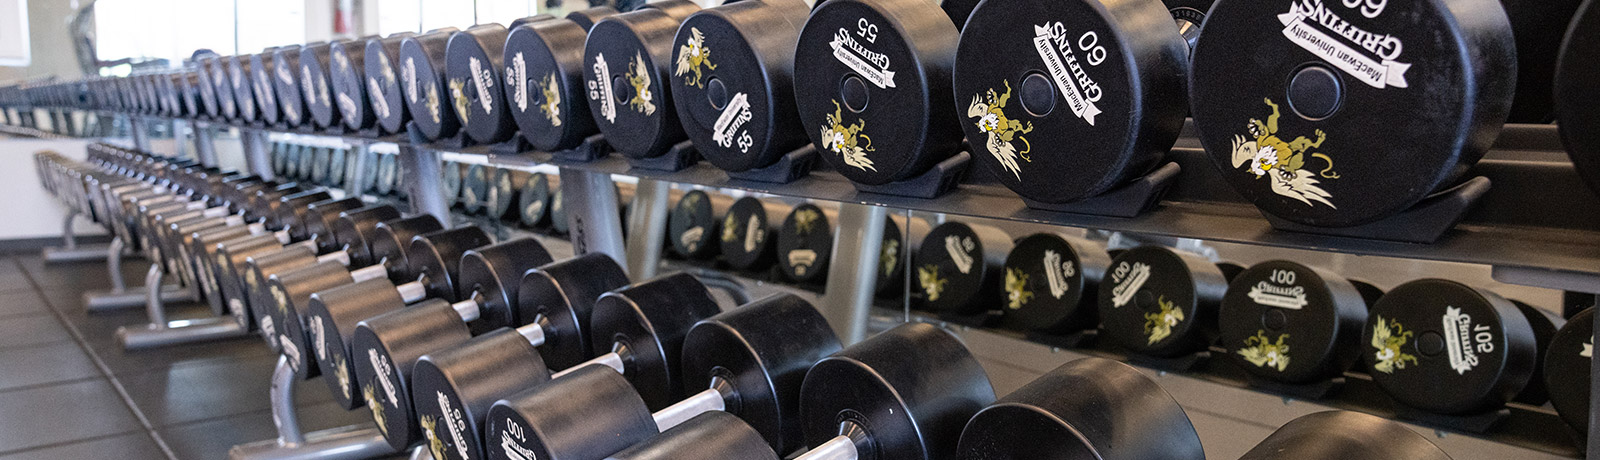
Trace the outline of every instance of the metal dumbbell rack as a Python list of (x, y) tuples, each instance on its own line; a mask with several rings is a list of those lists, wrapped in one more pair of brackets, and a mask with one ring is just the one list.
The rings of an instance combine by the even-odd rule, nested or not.
[[(548, 164), (561, 170), (575, 252), (604, 252), (622, 261), (633, 279), (652, 276), (659, 266), (669, 184), (679, 183), (841, 203), (833, 264), (820, 307), (848, 344), (859, 340), (867, 334), (875, 282), (874, 267), (887, 208), (1154, 235), (1340, 253), (1458, 262), (1491, 266), (1494, 279), (1509, 284), (1600, 294), (1600, 199), (1585, 188), (1565, 158), (1552, 126), (1512, 125), (1502, 135), (1494, 150), (1472, 170), (1497, 190), (1482, 197), (1470, 211), (1435, 217), (1448, 230), (1427, 244), (1356, 235), (1332, 236), (1281, 230), (1223, 184), (1205, 154), (1192, 141), (1182, 141), (1169, 158), (1185, 172), (1156, 207), (1125, 218), (1030, 209), (1015, 194), (998, 185), (968, 180), (949, 194), (929, 199), (860, 192), (839, 174), (822, 170), (785, 185), (736, 180), (705, 163), (674, 172), (631, 169), (626, 161), (614, 156), (587, 162), (564, 160), (539, 151), (505, 155), (481, 148), (456, 149), (429, 145), (418, 138), (383, 140), (397, 142), (413, 209), (449, 220), (448, 205), (438, 193), (441, 150), (484, 156), (490, 165), (516, 169)], [(235, 458), (364, 458), (388, 450), (372, 433), (342, 429), (301, 435), (293, 418), (290, 378), (275, 376), (273, 398), (280, 439), (236, 447)], [(1240, 418), (1282, 409), (1266, 403), (1279, 397), (1249, 389), (1182, 380), (1177, 390), (1232, 400), (1260, 400), (1259, 407), (1236, 409)], [(1449, 452), (1476, 455), (1487, 445), (1499, 446), (1491, 452), (1541, 453), (1467, 436), (1446, 436), (1441, 430), (1436, 441)], [(618, 198), (610, 183), (612, 174), (636, 177), (639, 181), (633, 212), (625, 223), (614, 213)], [(262, 129), (242, 129), (251, 172), (272, 177)], [(1074, 353), (973, 330), (962, 331), (972, 341), (1005, 341), (1002, 346), (1068, 356)], [(1600, 422), (1588, 434), (1588, 459), (1600, 460)], [(1591, 369), (1592, 394), (1600, 394), (1600, 365)], [(349, 137), (342, 133), (328, 133), (362, 146), (374, 140)], [(640, 238), (622, 241), (623, 225)]]

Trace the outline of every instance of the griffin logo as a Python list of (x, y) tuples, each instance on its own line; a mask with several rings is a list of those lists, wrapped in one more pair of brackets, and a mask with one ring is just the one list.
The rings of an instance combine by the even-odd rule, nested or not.
[(857, 119), (853, 124), (846, 126), (843, 121), (842, 110), (839, 102), (834, 100), (835, 112), (826, 116), (827, 125), (822, 128), (821, 133), (824, 149), (840, 155), (847, 165), (864, 170), (876, 171), (872, 160), (866, 155), (874, 151), (871, 138), (865, 134), (860, 133), (865, 129), (865, 121)]
[[(1028, 155), (1031, 151), (1031, 143), (1022, 135), (1029, 133), (1034, 129), (1032, 123), (1019, 121), (1008, 117), (1004, 112), (1012, 92), (1009, 82), (1004, 81), (1005, 91), (999, 94), (991, 88), (983, 95), (973, 97), (966, 114), (968, 118), (977, 118), (975, 124), (980, 131), (988, 135), (986, 148), (1004, 168), (1020, 180), (1020, 167), (1018, 159), (1027, 162), (1032, 162)], [(1022, 146), (1020, 152), (1013, 141), (1020, 141)]]
[[(1268, 97), (1265, 102), (1272, 110), (1265, 122), (1252, 117), (1247, 124), (1249, 136), (1235, 135), (1232, 145), (1232, 163), (1235, 168), (1244, 168), (1258, 178), (1269, 177), (1272, 192), (1303, 202), (1310, 207), (1319, 203), (1338, 209), (1329, 199), (1333, 196), (1319, 185), (1322, 179), (1335, 180), (1340, 178), (1339, 174), (1333, 171), (1333, 159), (1327, 155), (1309, 150), (1319, 148), (1327, 138), (1326, 133), (1319, 129), (1315, 131), (1316, 141), (1303, 136), (1287, 142), (1278, 136), (1279, 106)], [(1308, 152), (1310, 157), (1323, 160), (1328, 165), (1317, 174), (1305, 169)]]
[(690, 37), (685, 44), (680, 46), (675, 72), (675, 76), (686, 76), (684, 83), (688, 86), (703, 88), (704, 84), (702, 66), (708, 71), (716, 70), (716, 65), (710, 62), (711, 50), (705, 46), (704, 36), (698, 28), (690, 27)]

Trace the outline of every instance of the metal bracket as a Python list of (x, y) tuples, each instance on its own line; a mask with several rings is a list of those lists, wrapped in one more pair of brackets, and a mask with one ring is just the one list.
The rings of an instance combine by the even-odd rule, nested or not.
[[(214, 143), (214, 137), (215, 129), (209, 125), (196, 121), (191, 121), (190, 124), (193, 133), (196, 150), (195, 158), (203, 165), (214, 167), (219, 165)], [(174, 127), (174, 136), (177, 137), (176, 128), (176, 124)], [(183, 144), (181, 141), (176, 143), (181, 146)], [(268, 169), (270, 175), (270, 166)]]
[(128, 119), (130, 127), (131, 136), (134, 149), (144, 152), (151, 152), (148, 134), (145, 129), (146, 127), (144, 121), (140, 117), (130, 115)]
[(432, 215), (448, 228), (453, 227), (449, 206), (440, 192), (441, 168), (440, 155), (438, 151), (419, 147), (419, 139), (414, 136), (411, 141), (398, 143), (399, 151), (399, 165), (402, 170), (400, 175), (406, 178), (407, 188), (407, 197), (415, 213)]
[(573, 243), (574, 255), (597, 252), (609, 255), (631, 273), (624, 248), (616, 188), (608, 174), (569, 168), (561, 168), (563, 206), (568, 210), (569, 235)]
[[(147, 304), (147, 294), (149, 286), (131, 289), (126, 286), (122, 273), (122, 263), (124, 243), (122, 237), (116, 236), (106, 250), (106, 258), (112, 287), (109, 291), (91, 292), (83, 294), (83, 300), (88, 311), (92, 312), (124, 309)], [(160, 299), (165, 302), (183, 302), (196, 300), (193, 291), (180, 286), (159, 286)], [(159, 262), (152, 265), (159, 268)]]
[(273, 374), (270, 392), (273, 419), (278, 431), (278, 438), (233, 446), (227, 455), (233, 460), (306, 460), (313, 459), (328, 460), (365, 459), (391, 455), (396, 452), (376, 429), (350, 426), (309, 433), (301, 433), (294, 403), (294, 385), (297, 377), (285, 357), (280, 356)]
[(864, 340), (868, 334), (868, 325), (873, 296), (876, 290), (877, 272), (887, 211), (884, 207), (841, 202), (838, 214), (839, 223), (834, 242), (830, 265), (820, 308), (846, 345)]
[(630, 279), (641, 280), (653, 278), (657, 274), (665, 238), (670, 184), (664, 181), (640, 178), (638, 182), (628, 218), (628, 234), (632, 237), (625, 242), (626, 264)]
[[(185, 344), (189, 343), (248, 336), (249, 332), (245, 324), (231, 317), (216, 317), (193, 320), (167, 321), (162, 296), (158, 291), (146, 290), (146, 306), (150, 322), (142, 327), (119, 327), (115, 336), (127, 351)], [(164, 273), (159, 264), (153, 264), (148, 271), (146, 277), (146, 286), (160, 286)]]
[(42, 258), (47, 263), (79, 262), (107, 260), (109, 245), (90, 245), (80, 246), (77, 242), (73, 224), (79, 213), (74, 209), (70, 209), (63, 220), (62, 229), (63, 246), (46, 248), (42, 250)]
[[(265, 180), (272, 180), (276, 179), (272, 166), (272, 162), (266, 146), (266, 136), (262, 131), (243, 129), (240, 132), (240, 139), (247, 164), (250, 173), (261, 177)], [(196, 140), (202, 150), (207, 149), (206, 145), (211, 144), (209, 133), (205, 136), (206, 140), (203, 144), (199, 142), (202, 136), (197, 131)], [(215, 155), (213, 147), (213, 156)]]

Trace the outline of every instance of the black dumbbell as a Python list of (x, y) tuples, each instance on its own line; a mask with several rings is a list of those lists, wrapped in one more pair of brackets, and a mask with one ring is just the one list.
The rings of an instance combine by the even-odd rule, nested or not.
[(680, 256), (691, 259), (710, 259), (715, 257), (720, 247), (718, 239), (721, 234), (719, 217), (725, 215), (734, 201), (731, 197), (721, 194), (709, 194), (701, 190), (691, 190), (684, 193), (669, 213), (667, 225), (671, 249)]
[(1341, 376), (1357, 359), (1361, 352), (1360, 343), (1361, 331), (1367, 320), (1368, 303), (1354, 284), (1335, 273), (1285, 260), (1275, 260), (1254, 265), (1234, 277), (1222, 301), (1219, 312), (1220, 342), (1233, 362), (1255, 377), (1277, 382), (1302, 383)]
[(1103, 245), (1082, 238), (1055, 233), (1037, 233), (1017, 241), (1005, 259), (1003, 290), (1005, 310), (1001, 323), (1007, 328), (1022, 331), (1035, 331), (1050, 334), (1065, 334), (1095, 327), (1098, 323), (1097, 290), (1112, 260)]
[(1240, 460), (1327, 460), (1351, 458), (1382, 460), (1451, 460), (1450, 456), (1410, 428), (1397, 422), (1362, 413), (1346, 411), (1325, 411), (1299, 417), (1285, 424), (1244, 455)]
[(552, 204), (553, 190), (560, 187), (559, 177), (540, 173), (534, 173), (524, 182), (518, 201), (520, 205), (520, 221), (524, 227), (533, 228), (549, 224)]
[(299, 55), (299, 66), (301, 89), (307, 117), (317, 129), (326, 129), (339, 126), (341, 112), (336, 108), (329, 74), (331, 44), (326, 41), (302, 45)]
[[(422, 356), (460, 346), (472, 339), (487, 349), (499, 348), (497, 357), (527, 349), (542, 368), (545, 355), (550, 361), (579, 362), (591, 356), (586, 327), (596, 298), (602, 293), (627, 283), (626, 276), (615, 262), (601, 254), (588, 254), (528, 270), (514, 285), (500, 285), (515, 291), (517, 315), (529, 321), (515, 333), (506, 328), (520, 323), (489, 324), (479, 318), (479, 310), (473, 301), (455, 305), (437, 304), (416, 306), (370, 318), (358, 324), (352, 334), (351, 349), (356, 358), (356, 375), (364, 395), (374, 400), (367, 402), (387, 441), (399, 450), (419, 440), (422, 433), (415, 424), (418, 405), (413, 405), (414, 383), (414, 366)], [(522, 361), (512, 360), (506, 366), (517, 366)]]
[(487, 144), (506, 142), (516, 133), (516, 126), (507, 108), (502, 87), (507, 81), (502, 78), (504, 49), (509, 29), (525, 24), (530, 24), (552, 19), (548, 14), (516, 19), (508, 27), (493, 23), (479, 24), (452, 34), (447, 44), (445, 56), (445, 72), (451, 102), (466, 134), (475, 142)]
[(583, 65), (583, 79), (589, 90), (586, 98), (590, 113), (607, 143), (625, 156), (636, 159), (653, 158), (667, 153), (671, 148), (687, 139), (673, 105), (673, 99), (667, 80), (673, 78), (671, 38), (685, 18), (700, 8), (688, 0), (666, 0), (643, 4), (641, 8), (601, 19), (590, 29), (583, 51)]
[(276, 75), (276, 62), (274, 58), (279, 47), (270, 47), (257, 54), (250, 55), (250, 85), (256, 101), (260, 121), (268, 125), (277, 125), (283, 117), (278, 103), (277, 86), (274, 82)]
[(1205, 454), (1193, 424), (1178, 403), (1154, 381), (1132, 366), (1103, 358), (1084, 358), (1067, 363), (1038, 378), (980, 411), (969, 420), (961, 434), (956, 457), (962, 459), (1026, 459), (1063, 458), (1204, 460)]
[(401, 40), (400, 61), (396, 64), (399, 69), (403, 95), (414, 124), (425, 139), (434, 140), (456, 136), (461, 124), (451, 106), (450, 97), (445, 93), (446, 85), (445, 69), (446, 63), (446, 47), (451, 36), (459, 30), (449, 27), (435, 30)]
[(595, 21), (619, 13), (608, 5), (571, 12), (561, 19), (523, 24), (509, 28), (504, 51), (509, 83), (505, 95), (509, 111), (516, 122), (521, 136), (537, 150), (554, 152), (576, 148), (585, 140), (598, 132), (587, 104), (582, 102), (587, 96), (582, 70), (587, 65), (583, 58), (584, 40)]
[[(804, 439), (810, 450), (796, 459), (823, 460), (921, 460), (954, 458), (959, 436), (968, 419), (995, 400), (993, 390), (980, 364), (953, 335), (927, 323), (908, 323), (876, 335), (817, 362), (806, 375), (801, 388), (800, 415)], [(775, 460), (781, 457), (762, 440), (762, 434), (739, 420), (712, 411), (608, 458), (623, 460), (660, 460), (686, 458), (741, 458)]]
[(1198, 255), (1157, 246), (1141, 246), (1120, 252), (1113, 260), (1098, 290), (1098, 308), (1101, 321), (1101, 333), (1115, 345), (1141, 355), (1168, 358), (1205, 350), (1217, 337), (1217, 311), (1228, 286), (1229, 272), (1237, 273), (1232, 266), (1219, 266)]
[(509, 396), (495, 403), (488, 413), (484, 444), (491, 451), (496, 444), (507, 452), (490, 452), (490, 458), (509, 458), (512, 452), (533, 452), (532, 458), (571, 459), (601, 459), (707, 412), (722, 411), (739, 416), (756, 429), (772, 451), (789, 452), (800, 446), (799, 387), (811, 365), (842, 347), (824, 318), (808, 302), (789, 294), (769, 296), (698, 322), (685, 336), (682, 353), (685, 388), (707, 388), (652, 414), (644, 400), (622, 375), (599, 366), (578, 370), (563, 379)]
[(1581, 433), (1587, 433), (1592, 412), (1590, 408), (1591, 374), (1593, 347), (1593, 325), (1595, 308), (1590, 307), (1572, 316), (1551, 341), (1545, 354), (1544, 371), (1544, 380), (1548, 390), (1550, 403), (1566, 423)]
[(276, 96), (277, 104), (282, 112), (282, 121), (286, 126), (293, 127), (300, 125), (306, 117), (305, 105), (302, 93), (301, 74), (299, 62), (300, 52), (300, 47), (291, 45), (276, 48), (272, 54), (272, 66), (274, 73), (272, 82)]
[(329, 49), (330, 68), (328, 69), (330, 83), (335, 105), (345, 128), (352, 131), (359, 131), (373, 127), (377, 119), (375, 113), (368, 101), (367, 80), (365, 61), (367, 45), (370, 40), (377, 40), (377, 35), (332, 42)]
[(399, 75), (404, 69), (396, 65), (402, 61), (399, 52), (402, 40), (415, 34), (409, 32), (398, 32), (385, 37), (369, 39), (365, 45), (363, 62), (369, 101), (371, 110), (384, 133), (404, 133), (406, 123), (410, 121), (411, 115), (403, 98), (404, 94)]
[(727, 209), (720, 219), (718, 251), (727, 264), (737, 270), (764, 270), (775, 261), (775, 252), (772, 248), (777, 238), (778, 228), (787, 213), (787, 208), (780, 203), (747, 196), (735, 200)]
[(983, 316), (982, 323), (988, 323), (1008, 310), (993, 308), (1002, 297), (1005, 260), (1014, 245), (1011, 239), (1003, 230), (992, 226), (963, 222), (949, 221), (935, 227), (928, 233), (912, 261), (919, 288), (914, 291), (921, 309), (936, 313), (966, 316)]
[(542, 342), (543, 327), (533, 324), (513, 330), (505, 329), (471, 339), (460, 346), (419, 357), (413, 369), (412, 390), (419, 425), (430, 443), (441, 443), (449, 458), (474, 458), (482, 455), (481, 436), (487, 421), (486, 413), (497, 400), (595, 363), (616, 369), (636, 388), (651, 410), (661, 410), (683, 394), (681, 350), (685, 335), (695, 322), (715, 315), (720, 310), (703, 284), (691, 275), (681, 273), (660, 277), (605, 293), (594, 302), (588, 332), (596, 358), (554, 374), (531, 344)]

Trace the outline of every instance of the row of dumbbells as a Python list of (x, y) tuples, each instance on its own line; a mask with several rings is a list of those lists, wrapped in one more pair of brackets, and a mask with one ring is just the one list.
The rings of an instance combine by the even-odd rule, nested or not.
[[(287, 180), (330, 187), (339, 187), (382, 196), (402, 195), (406, 192), (397, 154), (380, 152), (372, 149), (357, 150), (339, 146), (317, 145), (286, 140), (272, 142), (269, 147), (269, 156), (275, 176)], [(363, 183), (348, 187), (346, 181), (351, 178), (359, 178)], [(356, 171), (359, 164), (364, 169)]]
[[(983, 369), (956, 337), (930, 325), (913, 322), (844, 348), (824, 318), (808, 303), (793, 295), (774, 295), (724, 310), (699, 280), (679, 273), (632, 283), (612, 259), (594, 253), (557, 262), (531, 238), (494, 243), (477, 228), (405, 233), (400, 228), (436, 228), (438, 223), (397, 216), (377, 223), (357, 217), (382, 205), (342, 211), (339, 221), (389, 234), (417, 233), (405, 249), (382, 255), (384, 238), (369, 241), (366, 269), (349, 270), (359, 260), (306, 260), (297, 268), (271, 268), (269, 260), (308, 246), (259, 253), (245, 261), (256, 280), (250, 304), (276, 316), (275, 342), (303, 377), (321, 374), (338, 401), (349, 409), (366, 405), (386, 438), (398, 449), (420, 444), (435, 458), (774, 458), (805, 449), (801, 458), (1041, 458), (1080, 451), (1108, 458), (1205, 458), (1198, 437), (1181, 408), (1152, 380), (1133, 368), (1100, 358), (1070, 362), (997, 402)], [(1309, 458), (1305, 438), (1383, 432), (1409, 455), (1438, 451), (1424, 439), (1372, 417), (1345, 413), (1316, 415), (1291, 423), (1246, 458)], [(331, 252), (360, 253), (362, 244), (351, 242)], [(218, 243), (218, 252), (247, 243), (241, 238)], [(457, 263), (433, 265), (419, 259), (448, 260), (459, 253)], [(1150, 442), (1120, 443), (1126, 437)], [(1299, 446), (1286, 453), (1279, 444)]]

